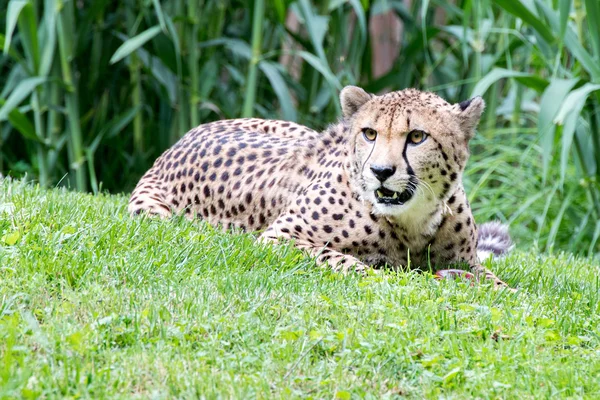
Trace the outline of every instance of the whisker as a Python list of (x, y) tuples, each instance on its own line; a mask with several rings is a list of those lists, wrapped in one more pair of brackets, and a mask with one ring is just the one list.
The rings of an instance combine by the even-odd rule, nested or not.
[(433, 189), (430, 184), (415, 176), (416, 179), (419, 183), (420, 184), (430, 191), (430, 192), (435, 198), (435, 193)]

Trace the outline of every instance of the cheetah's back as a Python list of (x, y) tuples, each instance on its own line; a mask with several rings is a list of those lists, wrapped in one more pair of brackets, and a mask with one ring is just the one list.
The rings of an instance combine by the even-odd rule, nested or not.
[(131, 213), (147, 212), (167, 217), (174, 212), (182, 212), (190, 218), (198, 216), (215, 225), (221, 224), (228, 228), (233, 227), (249, 230), (263, 229), (273, 221), (302, 188), (304, 178), (297, 161), (304, 156), (305, 151), (318, 136), (316, 132), (296, 124), (286, 122), (251, 119), (220, 121), (202, 125), (190, 131), (178, 142), (157, 159), (154, 165), (141, 179), (131, 196), (129, 207)]

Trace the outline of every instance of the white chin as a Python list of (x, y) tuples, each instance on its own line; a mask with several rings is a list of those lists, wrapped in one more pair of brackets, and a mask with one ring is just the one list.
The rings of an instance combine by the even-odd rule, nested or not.
[(397, 216), (402, 214), (410, 208), (411, 201), (412, 199), (402, 204), (388, 204), (379, 202), (375, 196), (369, 196), (368, 201), (372, 204), (373, 208), (374, 214), (378, 215), (387, 216)]

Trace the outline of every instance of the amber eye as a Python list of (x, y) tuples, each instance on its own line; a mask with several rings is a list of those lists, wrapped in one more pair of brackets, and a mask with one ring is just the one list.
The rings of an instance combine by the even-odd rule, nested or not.
[(363, 135), (367, 141), (375, 141), (375, 140), (377, 136), (377, 132), (374, 130), (370, 128), (363, 128)]
[(409, 139), (412, 144), (419, 144), (423, 142), (427, 137), (427, 135), (425, 132), (418, 130), (414, 130), (409, 133)]

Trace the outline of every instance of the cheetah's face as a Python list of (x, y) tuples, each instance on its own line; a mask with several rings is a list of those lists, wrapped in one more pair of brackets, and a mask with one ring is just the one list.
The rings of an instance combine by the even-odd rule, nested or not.
[(468, 141), (472, 137), (484, 107), (484, 102), (480, 97), (455, 105), (451, 105), (436, 95), (411, 89), (387, 94), (383, 96), (373, 96), (356, 87), (347, 87), (342, 91), (341, 98), (344, 114), (349, 123), (352, 149), (350, 174), (355, 188), (362, 199), (371, 203), (375, 214), (393, 216), (431, 209), (447, 199), (461, 180), (461, 175), (468, 157)]

